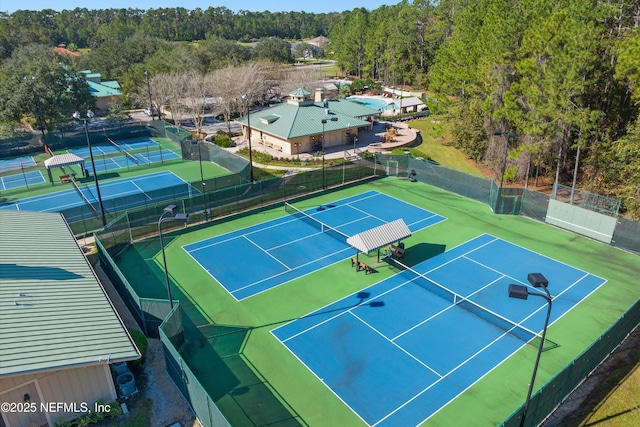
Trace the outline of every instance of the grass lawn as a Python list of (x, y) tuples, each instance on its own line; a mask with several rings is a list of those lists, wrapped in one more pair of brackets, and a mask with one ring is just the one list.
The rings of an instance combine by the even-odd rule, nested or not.
[(423, 157), (431, 159), (439, 164), (479, 176), (483, 174), (480, 168), (467, 158), (465, 154), (457, 148), (453, 146), (453, 139), (451, 133), (450, 126), (442, 116), (432, 116), (430, 117), (414, 120), (409, 123), (410, 127), (419, 130), (422, 136), (423, 142), (418, 147), (414, 148), (414, 153), (419, 152)]

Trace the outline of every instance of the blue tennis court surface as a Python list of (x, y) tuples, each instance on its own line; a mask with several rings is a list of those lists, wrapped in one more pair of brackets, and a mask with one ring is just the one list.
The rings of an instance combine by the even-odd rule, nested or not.
[[(115, 199), (119, 199), (118, 206), (119, 211), (165, 199), (171, 199), (198, 192), (186, 182), (171, 172), (165, 171), (157, 173), (138, 176), (133, 178), (110, 181), (100, 183), (101, 196), (107, 213), (111, 213), (109, 201)], [(8, 209), (49, 212), (58, 212), (77, 207), (86, 207), (86, 203), (72, 186), (67, 190), (1, 204), (0, 209)], [(97, 201), (95, 185), (85, 185), (80, 184), (80, 189), (84, 195), (97, 211), (99, 205)], [(73, 222), (82, 218), (82, 210), (77, 218), (72, 214), (64, 214), (67, 222)], [(169, 187), (173, 187), (173, 191), (158, 191)], [(121, 199), (128, 196), (126, 200)]]
[[(106, 158), (98, 157), (94, 155), (94, 160), (98, 173), (101, 173), (112, 170), (143, 165), (147, 165), (153, 163), (162, 162), (182, 158), (178, 154), (168, 149), (164, 149), (160, 150), (155, 150), (148, 153), (142, 152), (129, 155), (124, 155)], [(90, 162), (86, 162), (85, 167), (90, 171), (88, 172), (93, 173), (93, 169)]]
[(527, 285), (527, 273), (542, 272), (549, 281), (549, 288), (553, 296), (552, 323), (605, 283), (603, 279), (492, 236), (485, 234), (401, 272), (362, 291), (271, 331), (281, 342), (369, 426), (418, 426), (522, 347), (543, 329), (547, 306), (544, 298), (512, 299), (508, 298), (508, 284), (513, 283)]
[[(237, 300), (241, 300), (345, 259), (352, 255), (354, 250), (342, 239), (332, 237), (333, 233), (323, 232), (307, 222), (291, 215), (275, 220), (184, 246), (185, 250)], [(350, 236), (401, 218), (413, 232), (445, 220), (445, 218), (376, 191), (371, 191), (327, 205), (313, 207), (305, 211), (310, 216), (346, 235)], [(242, 268), (238, 262), (238, 252), (245, 259), (251, 260), (252, 269)]]
[[(158, 149), (159, 144), (151, 139), (147, 138), (143, 138), (134, 140), (120, 141), (115, 143), (123, 149), (129, 151), (144, 149)], [(119, 153), (120, 151), (117, 147), (112, 144), (101, 144), (93, 145), (92, 143), (92, 148), (94, 156), (113, 154)], [(81, 148), (76, 148), (67, 150), (68, 152), (79, 156), (83, 158), (90, 158), (90, 152), (88, 147), (83, 147)]]
[(36, 170), (37, 171), (32, 171), (5, 176), (0, 178), (0, 190), (6, 190), (13, 189), (30, 185), (40, 184), (45, 182), (44, 178), (40, 171)]
[(20, 157), (11, 159), (6, 159), (0, 160), (0, 172), (6, 172), (12, 170), (14, 170), (36, 166), (34, 159), (30, 156), (24, 156)]

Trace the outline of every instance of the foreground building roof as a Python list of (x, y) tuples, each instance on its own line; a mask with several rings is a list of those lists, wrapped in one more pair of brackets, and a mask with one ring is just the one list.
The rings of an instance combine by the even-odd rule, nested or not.
[(53, 213), (0, 210), (0, 316), (0, 376), (23, 374), (47, 370), (137, 359), (140, 355), (124, 325), (67, 225), (61, 214)]

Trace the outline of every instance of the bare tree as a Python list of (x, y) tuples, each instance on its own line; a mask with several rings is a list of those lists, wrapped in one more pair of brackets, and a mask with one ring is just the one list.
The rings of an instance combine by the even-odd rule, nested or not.
[(179, 127), (184, 113), (184, 106), (181, 101), (186, 89), (187, 77), (183, 74), (171, 73), (157, 75), (151, 78), (150, 83), (152, 90), (153, 107), (163, 116), (165, 105), (171, 113), (171, 117), (175, 125)]
[(322, 87), (321, 81), (322, 79), (322, 71), (319, 67), (313, 66), (304, 66), (295, 69), (287, 73), (284, 81), (281, 86), (284, 93), (287, 94), (298, 88), (304, 88), (314, 94), (316, 88)]
[[(221, 110), (230, 132), (230, 127), (231, 117), (234, 112), (243, 112), (249, 106), (253, 105), (256, 101), (264, 99), (266, 88), (264, 77), (264, 70), (256, 63), (240, 66), (229, 66), (225, 68), (216, 70), (207, 77), (207, 86), (215, 101), (216, 106)], [(246, 94), (246, 100), (241, 99)]]
[(211, 102), (208, 98), (208, 79), (206, 75), (197, 71), (190, 71), (183, 75), (184, 81), (184, 92), (181, 101), (184, 106), (186, 114), (191, 118), (199, 138), (201, 134), (202, 126), (204, 119), (205, 110)]

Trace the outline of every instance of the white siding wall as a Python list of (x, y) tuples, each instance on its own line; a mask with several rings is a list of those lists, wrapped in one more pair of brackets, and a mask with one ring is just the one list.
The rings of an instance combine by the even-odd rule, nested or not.
[(117, 396), (108, 363), (98, 365), (16, 376), (0, 378), (0, 401), (9, 402), (23, 402), (25, 392), (29, 394), (30, 402), (37, 403), (38, 409), (37, 414), (21, 413), (2, 413), (3, 419), (8, 427), (19, 427), (28, 426), (34, 423), (38, 425), (47, 424), (51, 425), (59, 420), (71, 420), (83, 414), (57, 412), (41, 413), (39, 407), (41, 402), (47, 404), (62, 402), (70, 404), (75, 403), (78, 408), (83, 402), (92, 407), (95, 402), (101, 399), (108, 403), (115, 401)]

